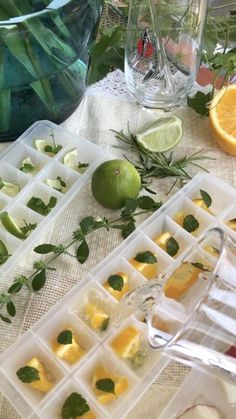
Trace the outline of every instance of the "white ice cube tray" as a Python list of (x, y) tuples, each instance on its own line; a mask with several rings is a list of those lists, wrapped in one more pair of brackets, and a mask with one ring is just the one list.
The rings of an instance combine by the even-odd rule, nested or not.
[[(236, 396), (230, 397), (225, 389), (228, 383), (219, 378), (202, 372), (192, 371), (184, 381), (174, 396), (163, 411), (156, 419), (178, 419), (189, 408), (197, 404), (205, 404), (216, 407), (220, 415), (220, 419), (235, 419), (236, 415)], [(234, 393), (236, 395), (236, 383), (235, 385), (231, 382), (230, 386), (231, 388), (230, 394)]]
[[(88, 180), (91, 176), (94, 170), (104, 159), (104, 154), (99, 147), (87, 140), (76, 135), (49, 121), (39, 121), (34, 124), (13, 143), (0, 154), (0, 178), (7, 182), (18, 184), (20, 188), (19, 192), (13, 199), (0, 190), (0, 213), (4, 211), (8, 212), (16, 221), (19, 226), (23, 226), (23, 219), (30, 223), (37, 223), (37, 228), (24, 240), (19, 239), (7, 232), (0, 222), (0, 238), (6, 246), (10, 255), (11, 255), (5, 263), (0, 266), (0, 273), (5, 274), (10, 271), (17, 262), (21, 260), (28, 249), (32, 249), (37, 241), (42, 240), (44, 232), (48, 232), (56, 218), (63, 210)], [(27, 207), (27, 204), (32, 196), (40, 197), (46, 204), (52, 196), (57, 198), (57, 204), (47, 216), (43, 216)], [(83, 174), (69, 168), (63, 164), (63, 156), (73, 149), (77, 149), (78, 153), (78, 161), (90, 164)], [(50, 135), (53, 131), (56, 144), (62, 145), (62, 148), (55, 156), (51, 157), (37, 150), (35, 146), (35, 139), (45, 139), (49, 144), (53, 144)], [(46, 179), (55, 179), (58, 175), (65, 181), (67, 188), (65, 193), (61, 193), (45, 184)], [(26, 157), (30, 157), (34, 165), (38, 167), (38, 172), (34, 175), (28, 173), (24, 173), (19, 170), (23, 161)]]
[[(65, 398), (74, 389), (84, 397), (98, 418), (121, 419), (125, 416), (164, 368), (169, 361), (158, 352), (148, 347), (146, 327), (140, 312), (127, 310), (105, 289), (104, 284), (110, 275), (125, 272), (128, 276), (129, 290), (147, 282), (146, 278), (130, 264), (130, 260), (140, 251), (150, 250), (157, 256), (156, 276), (170, 272), (179, 266), (183, 252), (191, 246), (202, 232), (213, 226), (219, 226), (236, 238), (236, 233), (226, 226), (227, 221), (236, 217), (236, 190), (216, 178), (204, 173), (204, 175), (198, 175), (142, 224), (119, 246), (99, 264), (48, 313), (29, 331), (22, 336), (0, 357), (0, 388), (24, 419), (31, 418), (55, 419), (60, 417), (60, 411)], [(132, 325), (141, 332), (143, 345), (147, 351), (143, 366), (138, 368), (118, 357), (111, 347), (109, 342), (127, 325)], [(116, 400), (104, 405), (98, 404), (91, 383), (95, 366), (100, 363), (111, 372), (128, 378), (129, 388)], [(15, 372), (33, 357), (37, 356), (54, 375), (56, 385), (45, 395), (18, 380)], [(86, 353), (79, 362), (72, 366), (59, 359), (52, 350), (52, 343), (60, 331), (71, 327), (80, 340), (82, 346), (86, 349)], [(122, 314), (118, 322), (111, 322), (106, 332), (97, 332), (92, 329), (86, 319), (83, 306), (89, 301), (100, 305), (109, 316), (121, 308)], [(178, 314), (178, 321), (183, 322), (195, 298), (206, 287), (206, 282), (199, 279), (187, 295), (179, 302), (169, 299)], [(180, 244), (180, 250), (173, 259), (153, 241), (156, 236), (166, 231), (170, 232)], [(174, 221), (176, 213), (184, 208), (186, 214), (193, 214), (199, 221), (200, 227), (194, 234), (190, 234)], [(200, 188), (209, 193), (213, 200), (210, 214), (191, 201), (196, 198), (200, 198)], [(207, 241), (196, 252), (196, 260), (210, 264), (214, 258), (203, 249)]]

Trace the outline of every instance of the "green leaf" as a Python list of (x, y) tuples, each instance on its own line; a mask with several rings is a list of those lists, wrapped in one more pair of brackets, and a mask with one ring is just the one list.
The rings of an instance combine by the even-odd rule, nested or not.
[(212, 98), (212, 91), (206, 94), (202, 93), (204, 92), (198, 91), (194, 97), (188, 97), (187, 99), (187, 103), (189, 107), (193, 108), (196, 112), (197, 113), (203, 116), (208, 116), (209, 114), (209, 104)]
[(172, 257), (176, 255), (178, 253), (179, 249), (179, 245), (175, 238), (171, 237), (167, 240), (166, 247), (166, 252)]
[(82, 231), (85, 235), (89, 233), (89, 232), (93, 230), (93, 229), (96, 225), (96, 221), (94, 217), (90, 216), (89, 216), (85, 218), (80, 222), (80, 226)]
[(14, 303), (11, 301), (9, 301), (6, 306), (8, 314), (13, 317), (14, 317), (16, 313), (16, 309)]
[(134, 231), (136, 227), (135, 228), (135, 223), (132, 221), (130, 221), (130, 222), (122, 227), (122, 237), (125, 239)]
[(39, 371), (35, 368), (30, 366), (26, 366), (21, 368), (16, 372), (17, 377), (24, 383), (29, 383), (29, 384), (40, 380), (40, 378)]
[(116, 394), (114, 393), (115, 389), (115, 385), (113, 380), (109, 378), (103, 378), (105, 379), (101, 379), (97, 381), (96, 382), (96, 388), (100, 390), (109, 393), (111, 393)]
[(83, 240), (81, 244), (79, 246), (76, 253), (76, 257), (78, 261), (82, 264), (84, 264), (87, 259), (89, 255), (89, 248), (87, 243), (86, 240)]
[(109, 325), (109, 320), (110, 322), (109, 316), (108, 318), (104, 320), (102, 324), (100, 329), (102, 332), (107, 330), (107, 329)]
[(57, 202), (57, 198), (55, 197), (51, 197), (48, 204), (46, 205), (41, 198), (37, 197), (33, 197), (28, 201), (27, 206), (28, 207), (34, 211), (44, 216), (48, 215), (53, 207), (55, 206)]
[(109, 276), (108, 281), (109, 286), (115, 290), (116, 291), (122, 291), (124, 284), (124, 280), (122, 276), (117, 274)]
[(151, 197), (147, 196), (142, 196), (138, 198), (138, 205), (140, 208), (148, 210), (153, 208), (155, 203), (155, 202)]
[(183, 221), (183, 228), (190, 233), (195, 231), (199, 226), (199, 222), (198, 221), (193, 215), (190, 214), (186, 216)]
[(57, 337), (57, 342), (64, 345), (72, 344), (73, 339), (73, 335), (71, 330), (65, 330), (61, 332)]
[(35, 275), (32, 281), (32, 289), (36, 292), (37, 292), (43, 288), (45, 284), (46, 280), (46, 272), (44, 268), (43, 270), (39, 272), (39, 273)]
[(34, 248), (34, 252), (38, 253), (39, 254), (47, 254), (53, 252), (55, 250), (55, 246), (51, 244), (43, 244), (41, 245), (40, 245)]
[(35, 170), (35, 167), (32, 165), (28, 163), (26, 163), (20, 168), (20, 172), (21, 171), (25, 173), (29, 173)]
[(209, 194), (205, 191), (200, 189), (200, 192), (203, 200), (207, 208), (209, 208), (212, 204), (212, 199)]
[(53, 196), (51, 197), (50, 198), (48, 205), (47, 205), (49, 209), (51, 209), (55, 207), (57, 203), (57, 198)]
[(70, 394), (70, 395), (65, 401), (62, 407), (61, 413), (62, 419), (76, 419), (81, 416), (82, 416), (87, 412), (90, 410), (90, 409), (85, 399), (79, 394), (75, 392), (74, 392)]
[(206, 266), (199, 262), (192, 262), (191, 264), (198, 269), (208, 272), (212, 272), (211, 271), (209, 268), (209, 267)]
[(20, 291), (22, 288), (23, 284), (19, 282), (15, 282), (17, 283), (13, 283), (8, 290), (8, 293), (11, 294), (15, 294), (19, 292), (20, 292)]
[(123, 210), (122, 211), (122, 216), (130, 215), (134, 213), (137, 208), (138, 204), (138, 200), (136, 199), (131, 198), (127, 198), (125, 202), (125, 205)]
[(140, 252), (135, 256), (135, 260), (141, 263), (152, 264), (153, 264), (157, 263), (157, 259), (155, 255), (152, 252), (148, 251), (142, 251), (144, 252)]
[(3, 315), (1, 313), (0, 315), (0, 319), (4, 322), (10, 324), (11, 322), (11, 320)]

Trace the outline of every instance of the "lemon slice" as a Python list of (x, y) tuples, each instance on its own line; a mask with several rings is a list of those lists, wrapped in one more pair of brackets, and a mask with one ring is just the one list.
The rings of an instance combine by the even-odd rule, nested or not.
[(183, 134), (182, 127), (182, 120), (177, 116), (173, 116), (166, 118), (162, 118), (147, 126), (142, 131), (138, 132), (136, 136), (138, 144), (147, 150), (151, 152), (163, 152), (167, 151), (171, 149), (177, 145), (181, 139)]
[(16, 223), (14, 219), (6, 212), (2, 212), (4, 213), (0, 214), (0, 220), (5, 229), (11, 234), (18, 238), (23, 239), (25, 239), (25, 235), (23, 232)]
[(7, 195), (11, 197), (15, 197), (18, 193), (20, 190), (20, 189), (19, 185), (8, 182), (1, 180), (1, 185), (0, 190)]
[(72, 169), (77, 171), (78, 169), (78, 154), (77, 149), (73, 149), (64, 155), (63, 161), (64, 165)]

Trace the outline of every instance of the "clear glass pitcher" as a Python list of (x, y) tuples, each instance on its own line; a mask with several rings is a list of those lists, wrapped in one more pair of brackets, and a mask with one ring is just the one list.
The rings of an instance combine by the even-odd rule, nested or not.
[[(225, 378), (236, 381), (236, 241), (219, 228), (214, 228), (204, 233), (188, 252), (181, 259), (178, 266), (196, 261), (196, 254), (200, 255), (203, 248), (209, 252), (209, 258), (201, 264), (195, 264), (201, 271), (195, 284), (190, 286), (180, 298), (171, 298), (169, 290), (179, 286), (177, 282), (173, 282), (173, 272), (169, 272), (163, 277), (158, 279), (135, 290), (135, 299), (141, 309), (145, 312), (147, 324), (149, 341), (152, 348), (163, 350), (165, 354), (185, 364), (203, 369), (214, 374), (223, 374)], [(175, 266), (175, 272), (179, 268)]]
[(157, 108), (168, 110), (180, 105), (184, 102), (191, 89), (199, 67), (202, 48), (203, 33), (207, 10), (208, 0), (130, 0), (129, 17), (127, 30), (125, 64), (125, 75), (128, 88), (137, 101), (146, 107)]

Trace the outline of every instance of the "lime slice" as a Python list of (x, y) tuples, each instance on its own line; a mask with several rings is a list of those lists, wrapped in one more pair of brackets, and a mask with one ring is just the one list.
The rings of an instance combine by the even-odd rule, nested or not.
[(77, 171), (78, 169), (78, 154), (77, 149), (73, 149), (64, 155), (63, 161), (64, 165), (72, 169)]
[(60, 180), (56, 179), (46, 179), (45, 182), (48, 186), (62, 193), (63, 193), (67, 190), (66, 189), (62, 184)]
[(138, 144), (147, 150), (151, 152), (164, 152), (170, 150), (178, 144), (182, 137), (182, 120), (177, 116), (170, 116), (172, 117), (162, 118), (147, 126), (142, 131), (138, 132), (136, 136)]
[(46, 140), (42, 139), (36, 139), (35, 142), (35, 146), (37, 150), (43, 153), (45, 153), (44, 149), (45, 147), (45, 146), (49, 145)]
[(0, 214), (0, 220), (5, 229), (11, 234), (18, 238), (23, 239), (25, 239), (25, 235), (22, 231), (18, 226), (15, 221), (7, 212), (4, 212)]
[(2, 181), (0, 190), (7, 195), (11, 197), (14, 197), (19, 193), (20, 189), (19, 185), (8, 182)]

